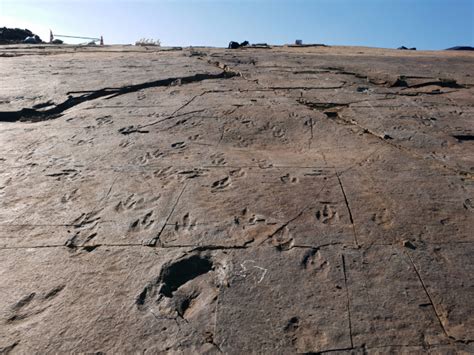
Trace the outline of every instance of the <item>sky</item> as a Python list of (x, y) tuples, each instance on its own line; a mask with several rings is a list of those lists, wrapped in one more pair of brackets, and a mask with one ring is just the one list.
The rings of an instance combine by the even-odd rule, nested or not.
[[(0, 26), (27, 28), (37, 34), (44, 40), (49, 40), (49, 29), (58, 34), (91, 37), (104, 37), (105, 44), (130, 44), (142, 38), (159, 39), (164, 46), (197, 46), (202, 45), (224, 47), (232, 40), (240, 42), (247, 40), (251, 43), (286, 44), (301, 39), (305, 43), (322, 43), (330, 45), (350, 45), (395, 48), (403, 45), (420, 49), (437, 50), (459, 45), (474, 46), (474, 0), (134, 0), (0, 0)], [(69, 43), (79, 43), (75, 40), (63, 39)]]

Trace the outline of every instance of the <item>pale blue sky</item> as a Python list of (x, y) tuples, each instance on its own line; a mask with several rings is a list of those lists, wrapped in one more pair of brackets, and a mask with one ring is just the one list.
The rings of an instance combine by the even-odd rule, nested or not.
[(458, 45), (474, 45), (474, 0), (232, 0), (21, 0), (0, 0), (0, 26), (27, 27), (47, 41), (50, 27), (55, 33), (95, 37), (103, 35), (106, 43), (132, 43), (141, 38), (159, 38), (163, 45), (195, 45), (226, 46), (230, 40), (278, 44), (293, 43), (295, 39), (301, 39), (306, 43), (324, 43), (332, 45), (355, 45), (394, 48), (402, 45), (424, 49), (441, 49)]

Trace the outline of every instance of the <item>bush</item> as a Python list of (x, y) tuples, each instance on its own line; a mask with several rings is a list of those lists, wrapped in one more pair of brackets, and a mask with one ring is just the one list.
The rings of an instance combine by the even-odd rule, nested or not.
[(157, 40), (143, 38), (137, 41), (136, 41), (135, 45), (138, 46), (161, 46), (160, 40), (159, 39), (155, 39)]

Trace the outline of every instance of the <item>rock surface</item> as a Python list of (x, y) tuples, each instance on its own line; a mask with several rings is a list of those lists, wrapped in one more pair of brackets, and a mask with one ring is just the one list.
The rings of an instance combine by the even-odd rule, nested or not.
[(411, 52), (349, 47), (283, 47), (230, 50), (203, 48), (176, 50), (116, 46), (96, 48), (45, 46), (0, 47), (0, 149), (0, 353), (140, 352), (147, 353), (283, 353), (474, 352), (474, 132), (474, 55), (468, 52)]

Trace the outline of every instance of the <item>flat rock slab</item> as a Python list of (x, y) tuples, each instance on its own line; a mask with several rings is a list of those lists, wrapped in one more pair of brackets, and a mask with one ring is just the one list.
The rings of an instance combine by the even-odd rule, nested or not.
[(474, 111), (474, 56), (466, 52), (409, 52), (353, 47), (280, 47), (239, 50), (123, 47), (25, 46), (0, 46), (0, 148), (0, 353), (116, 352), (171, 353), (285, 353), (474, 352), (474, 233), (474, 134), (471, 127)]

